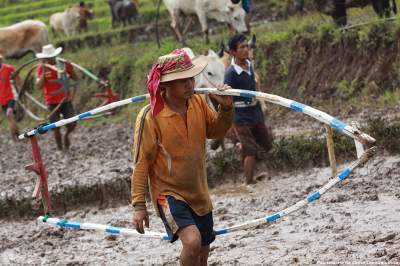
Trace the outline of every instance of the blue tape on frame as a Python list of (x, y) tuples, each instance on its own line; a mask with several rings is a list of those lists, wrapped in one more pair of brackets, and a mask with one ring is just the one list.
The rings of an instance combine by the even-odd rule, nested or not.
[(350, 169), (348, 168), (346, 168), (341, 174), (340, 172), (339, 178), (341, 181), (348, 177), (350, 173)]
[(215, 231), (215, 234), (218, 235), (222, 235), (228, 233), (228, 230), (226, 229), (219, 229)]
[(46, 132), (47, 131), (51, 129), (52, 129), (56, 128), (56, 124), (54, 123), (47, 125), (42, 128), (42, 131)]
[(271, 222), (275, 221), (281, 217), (279, 213), (275, 213), (275, 214), (268, 216), (265, 218), (266, 221)]
[(253, 91), (242, 91), (241, 93), (240, 91), (240, 96), (249, 98), (253, 98), (256, 97), (256, 93)]
[(79, 119), (83, 119), (92, 115), (91, 114), (90, 112), (86, 112), (84, 113), (83, 113), (79, 115)]
[(64, 224), (64, 226), (76, 229), (80, 229), (81, 227), (79, 223), (69, 222), (68, 222)]
[(62, 220), (61, 220), (58, 222), (57, 223), (58, 226), (63, 227), (68, 223), (68, 221), (64, 219)]
[(310, 202), (311, 202), (317, 199), (321, 196), (320, 192), (316, 192), (314, 193), (307, 198), (307, 201)]
[(306, 107), (306, 106), (300, 103), (294, 101), (294, 102), (290, 104), (290, 108), (297, 112), (303, 112), (305, 107)]
[(116, 227), (108, 226), (110, 227), (107, 227), (105, 231), (109, 233), (118, 234), (120, 234), (120, 229)]
[(146, 96), (136, 96), (132, 98), (131, 97), (131, 102), (138, 102), (142, 101), (146, 99)]
[(343, 122), (335, 118), (331, 121), (330, 126), (333, 128), (337, 130), (341, 131), (348, 125)]
[(164, 240), (171, 240), (171, 238), (167, 235), (165, 235), (161, 238)]

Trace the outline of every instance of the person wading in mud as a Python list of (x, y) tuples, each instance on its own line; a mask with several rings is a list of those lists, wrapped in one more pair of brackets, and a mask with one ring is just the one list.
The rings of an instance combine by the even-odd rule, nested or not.
[[(49, 120), (52, 123), (61, 119), (61, 113), (64, 119), (71, 118), (76, 114), (72, 102), (72, 94), (70, 90), (70, 78), (78, 82), (78, 78), (72, 66), (69, 62), (63, 62), (56, 60), (56, 56), (62, 52), (62, 48), (60, 47), (56, 49), (51, 44), (43, 46), (42, 53), (37, 53), (35, 57), (43, 59), (42, 64), (38, 65), (36, 74), (37, 76), (36, 84), (38, 88), (43, 90), (44, 99), (48, 107), (50, 113)], [(58, 150), (63, 150), (63, 141), (65, 150), (68, 150), (70, 146), (70, 141), (69, 136), (76, 127), (76, 123), (73, 123), (66, 125), (66, 132), (63, 139), (61, 133), (60, 128), (54, 128), (54, 134)]]
[[(215, 240), (215, 234), (213, 228), (212, 205), (208, 189), (205, 160), (206, 138), (222, 138), (231, 126), (233, 115), (232, 97), (211, 95), (219, 104), (218, 113), (209, 108), (204, 98), (194, 94), (194, 76), (198, 75), (208, 64), (204, 56), (195, 57), (192, 61), (184, 50), (178, 49), (169, 54), (160, 57), (148, 75), (147, 87), (151, 96), (150, 105), (143, 108), (137, 117), (134, 140), (134, 170), (132, 176), (132, 204), (134, 208), (133, 223), (139, 233), (144, 233), (144, 226), (149, 227), (149, 218), (145, 203), (146, 188), (149, 180), (151, 198), (158, 215), (162, 219), (171, 242), (180, 239), (183, 247), (180, 256), (180, 265), (207, 265), (210, 244)], [(230, 86), (223, 85), (220, 90), (230, 89)]]
[[(258, 151), (262, 149), (267, 152), (272, 148), (272, 136), (270, 131), (266, 126), (264, 122), (264, 116), (259, 101), (253, 98), (234, 96), (233, 98), (235, 109), (234, 123), (232, 129), (235, 136), (239, 141), (238, 145), (241, 152), (246, 184), (250, 184), (255, 183), (254, 176), (254, 170)], [(231, 64), (226, 70), (225, 75), (224, 82), (228, 85), (235, 89), (256, 91), (256, 84), (254, 70), (251, 62), (249, 59), (249, 45), (245, 36), (241, 34), (237, 34), (230, 39), (229, 44), (230, 54), (233, 56)]]
[[(16, 102), (14, 96), (11, 85), (10, 78), (11, 75), (15, 70), (13, 66), (8, 64), (4, 64), (3, 61), (4, 59), (2, 54), (0, 54), (0, 104), (7, 118), (8, 124), (13, 141), (16, 142), (18, 138), (19, 132), (14, 116), (16, 106)], [(16, 75), (15, 79), (18, 84), (20, 84), (20, 78)]]

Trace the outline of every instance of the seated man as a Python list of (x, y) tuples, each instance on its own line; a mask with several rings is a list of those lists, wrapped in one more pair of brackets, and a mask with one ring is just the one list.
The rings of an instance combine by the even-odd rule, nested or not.
[[(270, 130), (268, 130), (264, 122), (264, 116), (259, 101), (249, 98), (236, 96), (233, 97), (235, 109), (234, 121), (232, 130), (234, 134), (240, 142), (240, 147), (242, 155), (242, 159), (246, 184), (254, 183), (254, 171), (257, 154), (261, 147), (266, 153), (272, 148), (272, 136)], [(254, 70), (249, 57), (249, 45), (244, 35), (239, 34), (232, 37), (229, 42), (230, 54), (233, 56), (231, 64), (225, 72), (225, 83), (234, 89), (238, 89), (256, 91), (256, 84)]]

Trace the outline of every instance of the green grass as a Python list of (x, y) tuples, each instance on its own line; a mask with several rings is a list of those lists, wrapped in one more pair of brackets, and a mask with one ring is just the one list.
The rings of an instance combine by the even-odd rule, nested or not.
[[(146, 73), (159, 55), (166, 53), (181, 45), (171, 37), (162, 39), (162, 48), (158, 49), (154, 41), (127, 44), (124, 36), (126, 29), (111, 29), (108, 6), (102, 0), (87, 1), (94, 4), (96, 18), (90, 22), (91, 31), (77, 36), (50, 38), (55, 43), (80, 40), (84, 42), (85, 38), (93, 38), (100, 34), (113, 36), (111, 45), (104, 45), (97, 47), (82, 46), (76, 51), (67, 50), (61, 55), (91, 70), (96, 74), (105, 70), (115, 90), (123, 97), (127, 97), (145, 93), (146, 79)], [(281, 81), (276, 88), (272, 88), (273, 93), (284, 94), (287, 86), (289, 64), (293, 54), (291, 47), (295, 38), (305, 37), (317, 40), (326, 36), (342, 37), (343, 33), (332, 24), (330, 18), (315, 12), (311, 12), (304, 16), (291, 16), (287, 20), (270, 23), (264, 23), (253, 28), (260, 46), (258, 59), (265, 55), (263, 50), (271, 45), (279, 45), (279, 73), (281, 77)], [(48, 10), (62, 9), (73, 1), (64, 1), (60, 6), (56, 5), (57, 1), (51, 0), (45, 0), (36, 2), (26, 1), (18, 5), (9, 5), (0, 11), (4, 15), (8, 9), (9, 15), (5, 18), (9, 19), (28, 14), (47, 14)], [(78, 93), (77, 108), (82, 112), (93, 108), (98, 104), (99, 100), (92, 97), (98, 89), (96, 84), (85, 78)], [(211, 44), (206, 46), (200, 36), (189, 39), (187, 45), (192, 48), (197, 54), (206, 52), (209, 48), (218, 49), (220, 41), (229, 39), (229, 32), (225, 29), (217, 29), (215, 33), (211, 38)], [(146, 21), (152, 21), (155, 13), (155, 6), (152, 0), (142, 0), (140, 9), (141, 17), (137, 25), (128, 28), (132, 29), (146, 24)], [(372, 41), (370, 32), (385, 27), (379, 23), (373, 23), (353, 30), (360, 36), (359, 41), (363, 43)], [(130, 105), (123, 109), (120, 115), (110, 118), (112, 122), (121, 122), (131, 118), (132, 114), (135, 114), (141, 105)], [(337, 85), (349, 101), (353, 100), (353, 81), (343, 81)], [(380, 97), (378, 102), (383, 104), (395, 102), (398, 97), (398, 91), (386, 93)], [(349, 13), (353, 20), (371, 13), (371, 9), (366, 8), (362, 10), (352, 9)], [(257, 69), (270, 69), (275, 63), (268, 58), (257, 60)], [(21, 60), (11, 60), (10, 62), (18, 66), (29, 58), (25, 58)], [(36, 122), (26, 121), (23, 126), (32, 126)], [(400, 23), (397, 21), (389, 27), (399, 28)], [(163, 16), (167, 17), (165, 6), (162, 7)], [(35, 91), (36, 97), (41, 98), (40, 91)], [(282, 3), (277, 3), (276, 7), (283, 8)], [(20, 7), (22, 12), (12, 11)], [(263, 80), (268, 79), (267, 75), (263, 76)], [(41, 9), (45, 2), (46, 9)], [(0, 23), (5, 19), (1, 16)], [(265, 75), (263, 71), (260, 75)]]

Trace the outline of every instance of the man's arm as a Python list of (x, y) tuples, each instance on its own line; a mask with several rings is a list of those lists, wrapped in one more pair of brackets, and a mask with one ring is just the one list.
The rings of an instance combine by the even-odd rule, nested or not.
[(69, 66), (68, 69), (69, 67), (68, 73), (70, 76), (70, 78), (77, 82), (79, 82), (79, 76), (77, 75), (75, 70), (73, 66), (69, 63), (68, 62)]
[(40, 89), (42, 89), (44, 85), (45, 79), (45, 65), (43, 62), (39, 68), (38, 66), (37, 73), (36, 86)]
[(18, 76), (20, 75), (16, 75), (14, 78), (17, 86), (19, 88), (21, 88), (22, 84), (22, 81), (20, 77)]
[[(210, 97), (214, 99), (219, 104), (218, 113), (214, 112), (205, 102), (203, 102), (206, 114), (207, 132), (207, 138), (220, 138), (224, 137), (224, 136), (231, 126), (233, 119), (233, 114), (234, 110), (233, 109), (232, 96), (211, 95), (211, 93)], [(231, 89), (231, 86), (224, 85), (219, 88), (219, 90)]]
[(155, 157), (157, 149), (157, 137), (154, 123), (151, 118), (151, 114), (148, 107), (142, 109), (137, 118), (135, 129), (134, 144), (134, 168), (131, 180), (131, 187), (132, 205), (134, 208), (133, 223), (139, 233), (144, 233), (144, 229), (143, 224), (149, 227), (149, 220), (146, 207), (145, 197), (149, 171)]

